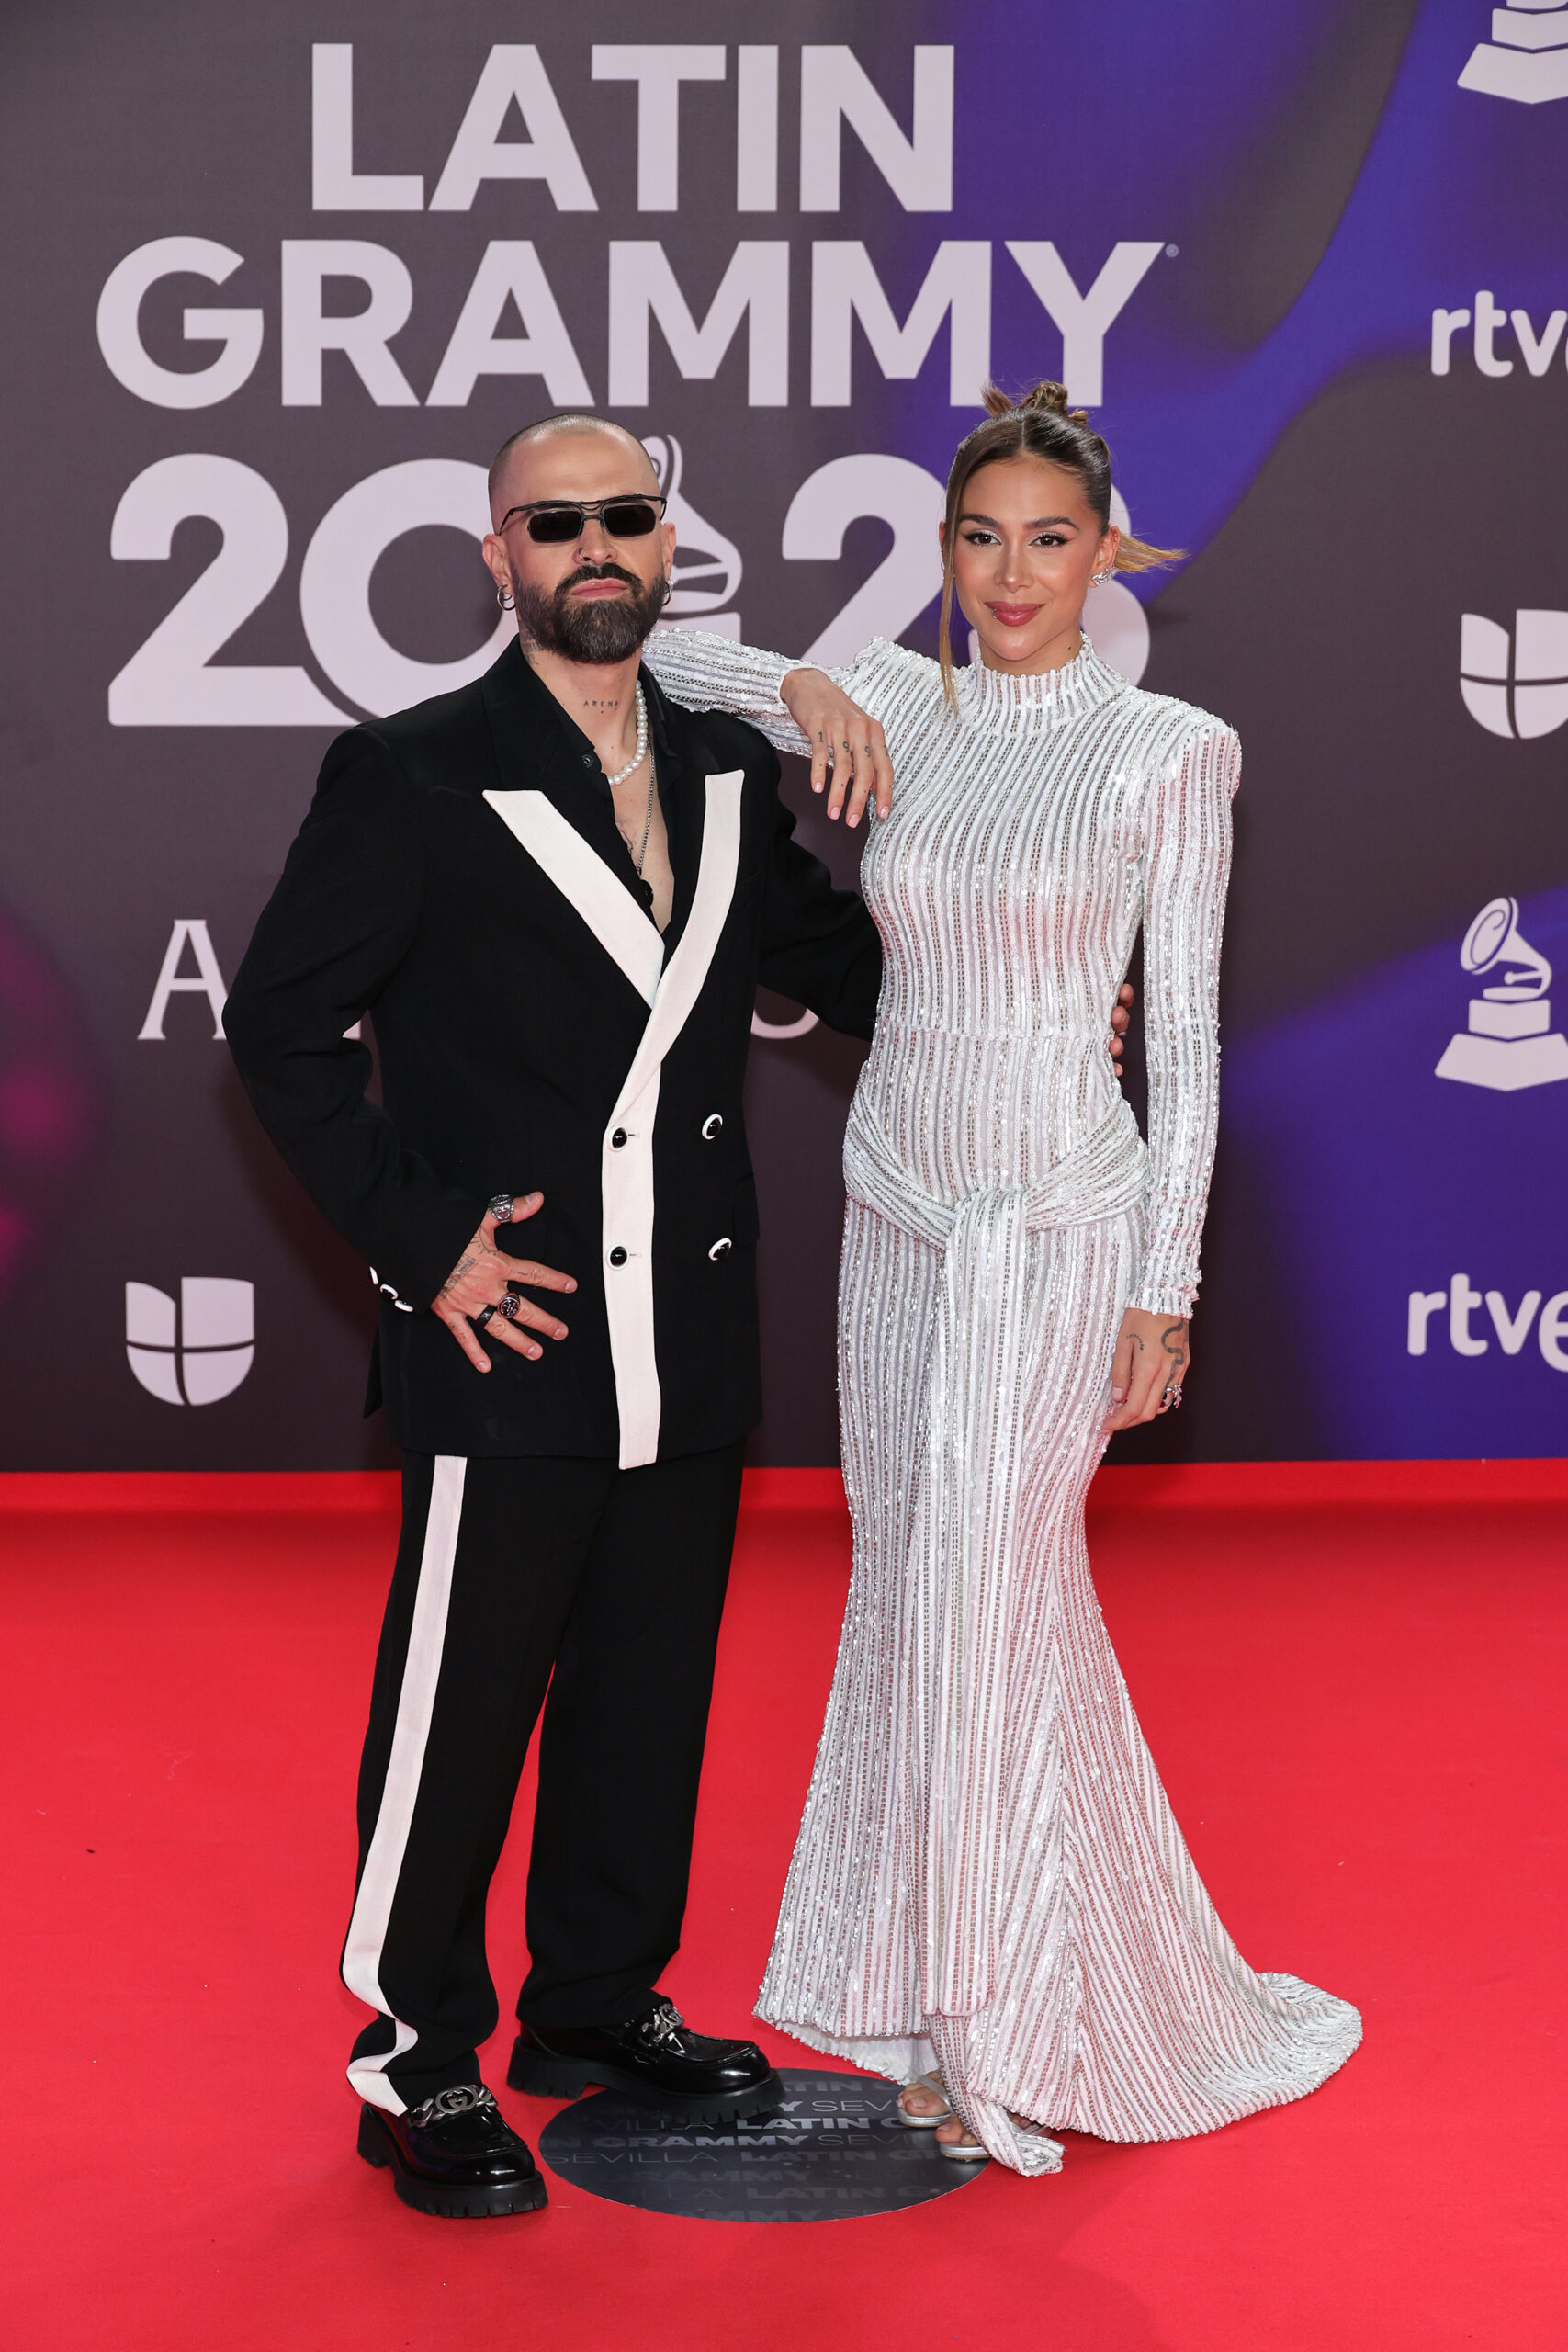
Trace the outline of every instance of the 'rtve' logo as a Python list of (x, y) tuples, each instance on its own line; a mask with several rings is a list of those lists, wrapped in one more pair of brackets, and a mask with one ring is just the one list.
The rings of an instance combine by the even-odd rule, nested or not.
[(1568, 1290), (1561, 1290), (1542, 1302), (1542, 1292), (1533, 1288), (1525, 1293), (1517, 1309), (1511, 1311), (1503, 1294), (1494, 1288), (1483, 1293), (1472, 1286), (1466, 1272), (1457, 1272), (1447, 1288), (1408, 1294), (1406, 1352), (1415, 1357), (1427, 1353), (1429, 1322), (1447, 1309), (1447, 1334), (1453, 1352), (1471, 1359), (1489, 1353), (1490, 1340), (1472, 1329), (1473, 1316), (1483, 1305), (1503, 1353), (1515, 1357), (1522, 1351), (1533, 1322), (1540, 1354), (1549, 1367), (1568, 1374)]
[(137, 1282), (126, 1283), (126, 1351), (135, 1378), (153, 1396), (172, 1405), (209, 1405), (232, 1393), (243, 1383), (254, 1361), (254, 1285), (246, 1280), (190, 1276), (182, 1280), (179, 1303), (160, 1289)]
[(1471, 717), (1490, 732), (1506, 738), (1532, 739), (1554, 731), (1568, 721), (1568, 611), (1521, 609), (1516, 613), (1514, 632), (1480, 615), (1465, 614), (1461, 617), (1461, 692)]
[(1507, 0), (1507, 5), (1492, 9), (1492, 41), (1477, 44), (1459, 77), (1459, 87), (1529, 105), (1568, 97), (1568, 0)]

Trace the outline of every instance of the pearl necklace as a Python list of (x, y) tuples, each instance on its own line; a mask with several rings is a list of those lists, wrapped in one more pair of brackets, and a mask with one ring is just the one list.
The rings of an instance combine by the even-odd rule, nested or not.
[(648, 745), (648, 724), (646, 700), (639, 682), (635, 690), (637, 722), (636, 750), (632, 758), (619, 772), (608, 777), (607, 781), (612, 788), (621, 784), (636, 770), (646, 755)]
[[(646, 701), (639, 682), (635, 690), (637, 718), (637, 745), (633, 758), (623, 769), (606, 779), (612, 789), (630, 776), (646, 757), (648, 747), (648, 725)], [(651, 828), (655, 784), (654, 772), (650, 763), (646, 811), (640, 847), (635, 859), (635, 871), (641, 880)]]

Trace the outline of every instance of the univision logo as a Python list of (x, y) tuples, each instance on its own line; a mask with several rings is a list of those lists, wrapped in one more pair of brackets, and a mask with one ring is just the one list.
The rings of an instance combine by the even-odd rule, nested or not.
[(1568, 611), (1521, 608), (1516, 615), (1514, 633), (1484, 616), (1467, 613), (1461, 616), (1461, 687), (1465, 707), (1481, 726), (1501, 737), (1529, 739), (1546, 735), (1568, 722)]
[(254, 1357), (254, 1292), (251, 1282), (230, 1278), (189, 1277), (182, 1279), (179, 1302), (160, 1289), (137, 1282), (126, 1283), (126, 1335), (128, 1361), (139, 1383), (154, 1396), (173, 1405), (206, 1406), (231, 1394), (244, 1380)]

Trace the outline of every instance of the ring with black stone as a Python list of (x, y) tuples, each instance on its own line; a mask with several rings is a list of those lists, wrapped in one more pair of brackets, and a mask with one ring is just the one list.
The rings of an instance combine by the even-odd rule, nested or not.
[(510, 1291), (498, 1305), (502, 1317), (509, 1321), (514, 1320), (520, 1312), (521, 1301), (516, 1294)]

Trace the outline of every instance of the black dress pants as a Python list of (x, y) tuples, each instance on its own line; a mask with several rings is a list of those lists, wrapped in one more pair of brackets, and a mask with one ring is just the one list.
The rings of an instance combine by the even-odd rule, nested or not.
[(477, 2075), (475, 2053), (500, 2015), (484, 1949), (485, 1907), (531, 1734), (545, 1705), (525, 1923), (532, 1962), (517, 2012), (539, 2027), (619, 2024), (645, 2011), (680, 1939), (715, 1655), (740, 1494), (740, 1443), (626, 1471), (604, 1459), (405, 1456), (401, 1537), (378, 1650), (358, 1793), (360, 1870), (342, 1966), (345, 1984), (378, 2013), (355, 2041), (348, 2076), (363, 2098), (395, 2113)]

